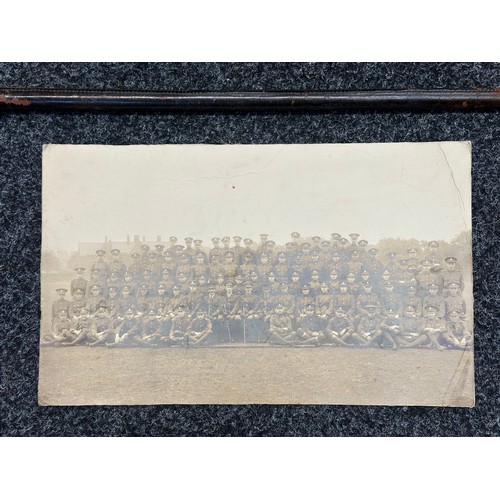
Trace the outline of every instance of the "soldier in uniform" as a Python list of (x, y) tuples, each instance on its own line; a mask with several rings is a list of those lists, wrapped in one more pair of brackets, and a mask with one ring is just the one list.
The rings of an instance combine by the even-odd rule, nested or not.
[(192, 277), (192, 269), (189, 255), (185, 253), (182, 253), (179, 257), (179, 263), (176, 270), (176, 280), (178, 281), (179, 280), (179, 276), (181, 273), (185, 275), (188, 282), (189, 281), (190, 281)]
[(219, 257), (219, 261), (220, 261), (222, 254), (222, 249), (220, 246), (220, 238), (218, 237), (214, 237), (213, 239), (212, 237), (213, 248), (209, 250), (209, 261), (210, 263), (214, 260), (212, 259), (213, 255), (217, 255)]
[(451, 311), (459, 311), (462, 315), (466, 315), (466, 304), (461, 294), (460, 287), (459, 283), (454, 282), (450, 282), (446, 289), (447, 293), (445, 299), (445, 311), (447, 316)]
[(243, 262), (240, 267), (240, 271), (245, 277), (249, 277), (251, 272), (256, 270), (256, 266), (253, 261), (254, 253), (246, 250), (243, 254)]
[(336, 306), (333, 317), (329, 320), (324, 332), (326, 338), (326, 342), (337, 346), (340, 345), (346, 347), (350, 347), (348, 341), (354, 332), (354, 325), (346, 310), (341, 306)]
[(151, 302), (150, 287), (147, 283), (143, 283), (139, 288), (136, 298), (135, 303), (135, 309), (138, 316), (145, 314), (150, 307)]
[(253, 290), (253, 284), (248, 280), (244, 285), (244, 291), (239, 300), (237, 307), (237, 315), (241, 317), (243, 333), (243, 342), (259, 342), (261, 339), (262, 325), (259, 308), (259, 299), (255, 294)]
[(331, 233), (331, 238), (330, 240), (332, 253), (334, 251), (338, 251), (339, 249), (340, 243), (339, 245), (340, 239), (343, 237), (338, 233)]
[(292, 320), (290, 316), (286, 311), (285, 307), (279, 302), (274, 309), (274, 313), (270, 315), (269, 324), (268, 337), (265, 341), (272, 344), (285, 345), (293, 344), (298, 340), (295, 332), (293, 329)]
[(437, 318), (444, 318), (446, 311), (446, 306), (444, 298), (439, 293), (439, 286), (435, 284), (432, 283), (429, 285), (428, 294), (423, 298), (422, 305), (424, 313), (429, 305), (436, 306), (438, 312), (437, 313)]
[(285, 245), (285, 251), (287, 262), (290, 263), (294, 261), (295, 257), (296, 250), (298, 245), (297, 245), (293, 242), (287, 242)]
[(299, 233), (297, 232), (292, 232), (291, 235), (292, 242), (296, 245), (300, 245), (301, 237)]
[(310, 274), (310, 278), (309, 287), (311, 291), (311, 295), (315, 297), (320, 293), (321, 286), (320, 275), (318, 271), (317, 270), (313, 270)]
[(157, 314), (162, 314), (168, 301), (167, 289), (166, 284), (160, 283), (157, 288), (157, 294), (150, 299), (149, 308), (155, 310)]
[(430, 260), (432, 264), (433, 268), (435, 266), (441, 266), (443, 261), (443, 257), (442, 256), (439, 252), (438, 250), (439, 246), (438, 242), (433, 240), (428, 243), (428, 252), (425, 256), (425, 259)]
[(189, 284), (189, 291), (186, 297), (186, 303), (188, 311), (188, 314), (191, 318), (201, 303), (202, 295), (199, 291), (197, 282), (193, 280)]
[(411, 247), (407, 249), (408, 259), (408, 268), (411, 272), (416, 273), (420, 271), (420, 262), (418, 258), (417, 259), (418, 252), (417, 248), (413, 247)]
[[(457, 269), (457, 260), (454, 256), (450, 256), (445, 258), (445, 269), (439, 273), (440, 283), (440, 289), (442, 292), (446, 291), (450, 283), (458, 283), (461, 291), (465, 290), (464, 289), (464, 284), (462, 272)], [(445, 292), (444, 295), (448, 295)]]
[(74, 318), (79, 316), (81, 308), (87, 307), (86, 301), (83, 289), (78, 288), (74, 290), (74, 294), (69, 306), (68, 313), (69, 318)]
[(269, 256), (267, 252), (266, 252), (259, 254), (258, 261), (256, 268), (256, 270), (258, 274), (261, 279), (265, 278), (270, 271), (271, 273), (272, 267), (272, 265), (269, 260)]
[(395, 258), (397, 254), (396, 252), (389, 252), (388, 251), (387, 256), (389, 260), (385, 266), (385, 270), (389, 271), (391, 275), (391, 279), (394, 279), (399, 275), (400, 271), (400, 267), (395, 259)]
[(427, 337), (420, 332), (421, 322), (420, 318), (417, 316), (415, 307), (408, 303), (404, 308), (404, 312), (400, 322), (401, 326), (400, 334), (398, 338), (399, 342), (399, 347), (412, 347), (420, 345), (428, 341)]
[(42, 345), (54, 345), (59, 346), (63, 343), (70, 342), (76, 337), (71, 333), (73, 325), (73, 321), (68, 316), (68, 312), (64, 309), (60, 309), (57, 316), (53, 321), (51, 328), (51, 333), (43, 336)]
[(184, 253), (188, 255), (191, 259), (193, 257), (195, 252), (193, 246), (193, 238), (191, 237), (186, 237), (184, 240), (186, 245), (184, 251)]
[(381, 296), (382, 309), (382, 313), (386, 315), (388, 314), (389, 309), (395, 311), (395, 314), (401, 315), (403, 311), (403, 303), (402, 299), (400, 295), (394, 291), (394, 286), (390, 281), (385, 284), (385, 289)]
[(300, 316), (297, 322), (298, 327), (297, 330), (297, 338), (301, 344), (310, 344), (318, 346), (325, 341), (326, 337), (322, 330), (323, 328), (322, 320), (315, 314), (315, 309), (313, 304), (310, 304), (305, 307), (304, 314)]
[(109, 265), (109, 271), (112, 272), (117, 273), (121, 278), (127, 269), (125, 264), (121, 261), (120, 255), (121, 253), (119, 249), (115, 248), (111, 250), (112, 260), (110, 264)]
[(359, 255), (359, 259), (363, 264), (366, 262), (367, 254), (366, 248), (369, 242), (365, 239), (363, 239), (358, 241), (358, 245), (356, 249), (358, 251)]
[(318, 253), (318, 255), (320, 254), (321, 250), (321, 237), (319, 236), (313, 236), (312, 239), (313, 245), (311, 249), (311, 253), (314, 252)]
[(353, 272), (354, 272), (356, 276), (358, 276), (362, 273), (363, 264), (360, 260), (360, 255), (358, 250), (354, 249), (351, 253), (351, 259), (346, 265), (346, 269), (348, 273)]
[(192, 266), (192, 273), (194, 278), (199, 278), (199, 276), (204, 275), (208, 275), (210, 271), (205, 259), (205, 254), (201, 252), (196, 254), (195, 259), (196, 259), (196, 263)]
[(242, 241), (244, 242), (244, 253), (248, 253), (248, 252), (252, 254), (252, 259), (254, 262), (255, 258), (255, 253), (252, 249), (253, 241), (251, 238), (246, 238)]
[(385, 312), (385, 317), (382, 322), (380, 328), (382, 332), (382, 336), (380, 344), (381, 347), (384, 347), (387, 342), (392, 349), (397, 349), (399, 342), (399, 337), (402, 329), (400, 320), (399, 311), (392, 307), (388, 307)]
[(383, 271), (383, 265), (377, 257), (378, 252), (378, 248), (372, 248), (368, 250), (366, 258), (363, 265), (363, 268), (368, 271), (374, 280), (379, 279), (379, 278)]
[(262, 291), (259, 300), (259, 315), (262, 320), (263, 329), (265, 330), (268, 328), (270, 316), (275, 308), (277, 301), (277, 296), (271, 293), (271, 287), (267, 284), (262, 285)]
[(168, 250), (164, 252), (164, 258), (162, 264), (162, 269), (169, 269), (170, 273), (170, 274), (173, 278), (176, 274), (176, 267), (177, 267), (173, 252), (169, 250)]
[(269, 285), (271, 292), (271, 294), (275, 295), (279, 293), (280, 287), (280, 283), (281, 282), (277, 281), (277, 277), (273, 271), (270, 271), (267, 275), (267, 282), (265, 282)]
[(368, 347), (375, 344), (379, 344), (383, 336), (381, 326), (385, 318), (380, 314), (380, 310), (378, 304), (366, 304), (364, 308), (367, 314), (362, 316), (357, 327), (357, 331), (352, 334), (351, 338), (364, 347)]
[(279, 252), (277, 255), (278, 262), (273, 268), (273, 272), (277, 278), (281, 282), (288, 281), (289, 277), (289, 268), (285, 252)]
[(131, 254), (132, 262), (129, 267), (129, 272), (132, 274), (134, 282), (139, 282), (142, 278), (143, 266), (142, 261), (141, 261), (139, 252), (135, 251), (134, 250)]
[(306, 274), (306, 266), (302, 252), (297, 252), (296, 251), (294, 260), (290, 267), (292, 272), (292, 273), (297, 272), (298, 272), (303, 280), (306, 281), (308, 280), (308, 276)]
[(158, 315), (157, 310), (153, 309), (149, 309), (145, 315), (141, 318), (139, 327), (140, 331), (140, 337), (139, 337), (142, 346), (151, 346), (155, 347), (166, 338), (163, 331), (163, 323), (161, 319)]
[(90, 314), (93, 315), (96, 311), (98, 306), (104, 299), (103, 289), (101, 285), (96, 283), (90, 287), (90, 294), (87, 300), (86, 305), (88, 309)]
[(301, 273), (297, 271), (293, 271), (291, 274), (291, 282), (289, 288), (289, 292), (296, 297), (300, 294), (301, 294), (301, 290), (303, 285), (302, 281), (302, 277)]
[(186, 306), (179, 305), (176, 310), (172, 321), (169, 338), (167, 343), (174, 345), (186, 345), (189, 339), (186, 336), (188, 328), (191, 322), (190, 318), (188, 317), (187, 310)]
[(380, 309), (382, 304), (378, 295), (373, 292), (373, 287), (371, 283), (368, 282), (363, 284), (363, 291), (357, 296), (356, 303), (356, 309), (358, 317), (368, 316), (369, 312), (367, 308), (368, 305), (372, 306), (375, 305)]
[(355, 250), (358, 250), (358, 239), (360, 235), (357, 233), (351, 233), (348, 235), (351, 241), (350, 240), (349, 246), (347, 249), (349, 253), (351, 253)]
[(245, 250), (241, 245), (242, 238), (239, 236), (235, 236), (233, 237), (234, 245), (231, 250), (233, 251), (235, 258), (235, 262), (239, 265), (242, 263), (243, 259), (243, 253)]
[(331, 295), (335, 295), (339, 293), (340, 293), (340, 284), (341, 282), (339, 274), (337, 269), (333, 268), (329, 271), (329, 278), (327, 282), (330, 292)]
[(348, 283), (344, 281), (340, 283), (339, 294), (333, 295), (333, 306), (335, 310), (341, 306), (343, 310), (352, 319), (354, 317), (356, 305), (356, 300), (354, 296), (349, 291)]
[(121, 291), (121, 296), (119, 302), (119, 306), (118, 310), (117, 319), (121, 320), (125, 317), (126, 311), (134, 306), (135, 302), (134, 296), (132, 294), (132, 289), (129, 285), (124, 285)]
[(472, 335), (463, 318), (461, 310), (451, 310), (448, 315), (448, 320), (446, 324), (446, 331), (442, 334), (442, 338), (445, 344), (449, 346), (461, 349), (466, 349), (470, 347), (472, 343)]
[(207, 254), (203, 251), (202, 246), (203, 241), (200, 239), (196, 239), (193, 241), (194, 245), (194, 254), (197, 255), (202, 254), (204, 258), (204, 262), (206, 263), (208, 262), (208, 258)]
[(125, 316), (124, 318), (117, 327), (115, 331), (115, 338), (113, 342), (105, 344), (109, 347), (128, 346), (148, 346), (148, 344), (141, 339), (141, 321), (135, 314), (135, 310), (132, 308), (128, 308), (125, 312)]
[(219, 319), (221, 322), (221, 336), (223, 342), (241, 342), (243, 339), (241, 316), (237, 314), (238, 308), (239, 296), (234, 293), (234, 281), (230, 280), (226, 280), (225, 285), (225, 293), (221, 296), (220, 307), (221, 316)]
[(170, 246), (170, 250), (174, 253), (174, 249), (177, 244), (178, 238), (174, 236), (170, 236), (172, 237), (169, 237)]
[(221, 240), (223, 244), (222, 251), (222, 256), (223, 256), (228, 252), (231, 250), (230, 245), (230, 237), (228, 236), (226, 236), (221, 239)]
[(75, 321), (72, 327), (71, 332), (73, 335), (73, 340), (66, 342), (62, 342), (62, 345), (72, 346), (81, 343), (85, 343), (89, 334), (90, 334), (91, 328), (92, 319), (87, 308), (85, 307), (80, 309), (80, 315)]
[(107, 253), (103, 250), (97, 250), (96, 253), (98, 257), (97, 259), (92, 266), (91, 271), (95, 269), (99, 269), (100, 273), (100, 275), (104, 278), (102, 279), (106, 279), (109, 273), (109, 264), (104, 261), (104, 255)]
[(209, 271), (209, 272), (211, 279), (216, 279), (217, 276), (221, 274), (223, 277), (224, 275), (224, 267), (220, 259), (220, 258), (219, 254), (213, 254), (210, 256)]
[(349, 290), (349, 291), (352, 295), (356, 297), (361, 293), (362, 293), (362, 289), (361, 285), (357, 282), (357, 277), (355, 272), (349, 272), (347, 273), (346, 282), (348, 286)]
[(437, 272), (432, 272), (432, 261), (428, 259), (423, 259), (420, 264), (420, 272), (416, 276), (416, 280), (419, 288), (418, 293), (420, 297), (424, 297), (427, 294), (430, 284), (439, 284), (439, 276)]
[(91, 271), (91, 275), (87, 288), (88, 297), (89, 295), (90, 297), (91, 291), (94, 285), (98, 285), (104, 292), (105, 289), (107, 284), (107, 280), (106, 275), (99, 270), (99, 269), (96, 268)]
[(216, 293), (220, 296), (224, 294), (226, 289), (225, 284), (225, 278), (223, 273), (220, 273), (216, 275), (215, 284)]
[(338, 253), (339, 253), (342, 264), (343, 265), (345, 265), (348, 260), (349, 262), (350, 254), (350, 248), (349, 241), (345, 238), (340, 238), (338, 246)]
[(320, 280), (324, 280), (327, 278), (324, 271), (322, 262), (320, 260), (320, 252), (313, 250), (311, 253), (311, 259), (307, 267), (307, 273), (310, 277), (313, 271), (315, 271), (318, 273)]
[(328, 284), (323, 282), (320, 287), (320, 292), (316, 295), (315, 300), (316, 313), (323, 321), (325, 326), (326, 326), (333, 313), (333, 301), (332, 296), (329, 292)]
[(227, 280), (229, 278), (233, 278), (237, 275), (238, 269), (238, 265), (234, 259), (234, 253), (231, 251), (227, 251), (224, 255), (224, 265), (223, 263), (224, 276)]
[(77, 273), (77, 277), (72, 280), (70, 286), (70, 293), (72, 297), (77, 289), (83, 290), (85, 296), (87, 292), (88, 282), (83, 276), (85, 269), (84, 267), (78, 267), (74, 269)]
[(329, 241), (325, 240), (321, 242), (320, 261), (322, 265), (323, 269), (327, 269), (330, 265), (331, 259), (331, 245)]
[(220, 331), (221, 325), (219, 317), (221, 316), (221, 298), (216, 293), (215, 287), (213, 285), (209, 285), (207, 294), (203, 296), (201, 301), (200, 308), (206, 311), (206, 315), (212, 321), (212, 326), (213, 336), (210, 343), (215, 343), (219, 340), (220, 336)]
[(286, 314), (292, 318), (294, 318), (296, 313), (295, 306), (295, 298), (294, 294), (290, 293), (289, 286), (287, 282), (281, 282), (280, 287), (280, 293), (276, 296), (276, 300), (284, 307)]
[(315, 308), (315, 297), (311, 294), (310, 285), (304, 284), (301, 289), (301, 295), (297, 297), (296, 302), (296, 307), (298, 318), (305, 316), (305, 310), (307, 306), (311, 305)]
[(259, 254), (263, 252), (267, 252), (267, 248), (268, 234), (262, 233), (264, 234), (260, 234), (260, 241), (259, 245), (257, 249), (257, 254)]
[(210, 338), (213, 334), (212, 329), (212, 323), (210, 319), (206, 314), (206, 311), (201, 308), (196, 311), (195, 317), (193, 318), (188, 326), (186, 335), (188, 339), (189, 344), (196, 345), (203, 345), (209, 343)]
[(121, 301), (118, 288), (112, 286), (108, 288), (108, 294), (106, 298), (106, 302), (108, 313), (112, 320), (116, 321), (120, 311)]
[(408, 287), (407, 291), (407, 295), (402, 297), (402, 301), (403, 311), (408, 305), (412, 305), (414, 307), (416, 316), (420, 318), (422, 315), (422, 298), (418, 296), (417, 291), (417, 287), (413, 286)]
[(431, 347), (435, 347), (440, 351), (444, 349), (444, 348), (439, 342), (438, 338), (446, 332), (446, 325), (443, 319), (438, 317), (438, 307), (431, 304), (426, 306), (425, 311), (425, 315), (422, 321), (421, 330), (422, 334), (426, 335)]
[(114, 342), (115, 332), (115, 328), (113, 324), (113, 320), (109, 313), (108, 307), (104, 304), (100, 304), (91, 322), (90, 330), (87, 335), (87, 339), (89, 347), (94, 347), (98, 345), (103, 345), (110, 342)]

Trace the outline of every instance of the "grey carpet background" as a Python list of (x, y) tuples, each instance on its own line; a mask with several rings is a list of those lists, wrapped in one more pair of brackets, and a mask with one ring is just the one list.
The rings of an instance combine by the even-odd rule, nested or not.
[[(384, 113), (192, 115), (175, 114), (37, 113), (0, 113), (0, 263), (5, 267), (0, 274), (0, 434), (6, 436), (237, 436), (427, 436), (500, 435), (499, 293), (500, 195), (500, 113)], [(471, 140), (473, 144), (473, 251), (474, 257), (476, 405), (475, 409), (314, 406), (175, 406), (38, 408), (37, 404), (39, 277), (41, 225), (41, 152), (43, 143), (122, 144), (189, 143), (285, 143), (435, 141), (444, 140)], [(0, 86), (30, 86), (60, 88), (161, 90), (358, 89), (444, 88), (467, 89), (500, 86), (500, 64), (84, 64), (23, 64), (1, 63)]]

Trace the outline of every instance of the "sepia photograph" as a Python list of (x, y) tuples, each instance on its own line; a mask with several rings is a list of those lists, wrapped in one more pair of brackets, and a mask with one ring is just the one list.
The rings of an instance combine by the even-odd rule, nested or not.
[(45, 145), (43, 152), (43, 186), (39, 405), (229, 404), (297, 404), (474, 406), (473, 307), (471, 240), (471, 144), (467, 142), (414, 143), (246, 145), (157, 145), (153, 146)]

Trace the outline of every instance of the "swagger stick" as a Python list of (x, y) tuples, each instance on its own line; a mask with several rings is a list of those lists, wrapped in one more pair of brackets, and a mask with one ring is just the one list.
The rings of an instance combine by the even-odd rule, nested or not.
[(500, 109), (500, 89), (450, 90), (443, 89), (429, 90), (366, 90), (344, 91), (258, 91), (236, 92), (174, 92), (108, 91), (19, 88), (0, 88), (0, 110), (19, 111), (27, 110), (48, 111), (61, 111), (130, 112), (134, 111), (149, 112), (318, 112), (345, 111), (466, 111), (470, 110), (491, 111)]

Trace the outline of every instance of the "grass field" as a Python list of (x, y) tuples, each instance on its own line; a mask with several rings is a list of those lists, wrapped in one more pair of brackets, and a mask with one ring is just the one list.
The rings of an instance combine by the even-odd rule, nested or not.
[(39, 403), (43, 405), (160, 404), (245, 404), (249, 403), (278, 404), (338, 404), (456, 406), (474, 406), (473, 353), (451, 350), (441, 352), (424, 349), (412, 349), (396, 351), (373, 349), (271, 347), (271, 346), (218, 348), (112, 349), (74, 346), (67, 348), (41, 348), (40, 358)]

